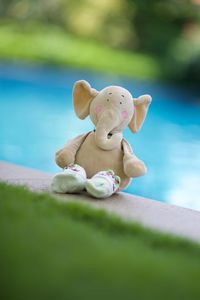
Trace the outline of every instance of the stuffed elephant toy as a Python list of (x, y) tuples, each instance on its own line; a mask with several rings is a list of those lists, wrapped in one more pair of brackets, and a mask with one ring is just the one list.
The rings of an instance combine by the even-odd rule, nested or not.
[(105, 198), (127, 187), (132, 178), (141, 176), (145, 174), (147, 170), (143, 161), (139, 160), (133, 152), (129, 143), (123, 137), (122, 131), (128, 126), (133, 133), (138, 132), (142, 126), (148, 111), (149, 106), (151, 102), (151, 96), (147, 95), (143, 95), (138, 98), (133, 98), (129, 91), (119, 86), (109, 86), (100, 91), (92, 88), (88, 82), (81, 80), (74, 83), (73, 94), (73, 101), (76, 114), (82, 120), (89, 116), (96, 129), (85, 134), (80, 135), (71, 140), (60, 150), (56, 152), (56, 163), (65, 170), (55, 175), (52, 181), (52, 191), (59, 193), (78, 193), (85, 190), (92, 196), (98, 198)]

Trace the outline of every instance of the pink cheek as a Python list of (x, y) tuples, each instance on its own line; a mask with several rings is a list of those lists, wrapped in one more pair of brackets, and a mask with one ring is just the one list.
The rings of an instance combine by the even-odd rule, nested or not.
[(95, 110), (96, 115), (97, 114), (101, 113), (102, 109), (102, 106), (98, 104), (97, 106), (96, 104)]
[(121, 112), (122, 119), (124, 120), (128, 118), (128, 112), (126, 111), (122, 111), (124, 112)]

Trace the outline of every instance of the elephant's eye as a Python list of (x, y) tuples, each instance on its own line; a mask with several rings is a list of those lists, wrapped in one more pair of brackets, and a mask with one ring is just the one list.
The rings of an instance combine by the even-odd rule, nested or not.
[(119, 103), (122, 104), (122, 102)]
[(113, 93), (111, 92), (108, 94), (111, 95)]
[(120, 95), (123, 97), (124, 97), (124, 95)]
[(107, 99), (107, 102), (109, 102), (109, 99)]

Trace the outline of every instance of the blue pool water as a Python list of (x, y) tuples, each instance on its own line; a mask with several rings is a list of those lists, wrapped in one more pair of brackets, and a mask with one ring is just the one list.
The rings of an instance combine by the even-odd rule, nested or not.
[(0, 64), (0, 159), (11, 162), (53, 173), (59, 171), (54, 162), (54, 154), (67, 140), (85, 132), (92, 130), (93, 126), (89, 119), (82, 121), (77, 118), (73, 110), (71, 95), (73, 83), (77, 80), (82, 79), (88, 80), (94, 88), (100, 89), (108, 85), (121, 85), (129, 89), (135, 97), (145, 93), (152, 94), (153, 100), (147, 119), (141, 131), (137, 134), (132, 134), (128, 129), (123, 133), (131, 144), (137, 156), (144, 160), (148, 167), (148, 175), (135, 179), (126, 191), (132, 193), (162, 201), (200, 210), (200, 95), (197, 91), (169, 86), (165, 86), (160, 83), (142, 82), (112, 76), (108, 76), (77, 70), (64, 70), (48, 68)]

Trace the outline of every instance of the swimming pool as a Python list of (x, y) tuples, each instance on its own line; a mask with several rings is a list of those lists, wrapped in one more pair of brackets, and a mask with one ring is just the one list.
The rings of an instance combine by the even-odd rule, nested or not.
[(148, 116), (141, 131), (133, 135), (128, 129), (123, 133), (132, 146), (137, 156), (144, 160), (148, 168), (148, 172), (146, 176), (134, 179), (126, 191), (132, 193), (162, 201), (200, 210), (200, 96), (197, 91), (163, 85), (159, 83), (144, 82), (112, 76), (72, 69), (65, 70), (61, 69), (34, 67), (22, 65), (0, 64), (0, 159), (11, 162), (53, 173), (59, 171), (54, 162), (54, 154), (67, 140), (92, 129), (93, 126), (89, 119), (82, 121), (77, 118), (73, 110), (71, 97), (72, 87), (76, 80), (84, 79), (90, 82), (93, 87), (100, 89), (108, 85), (121, 85), (130, 90), (136, 97), (145, 93), (152, 94), (153, 100)]

